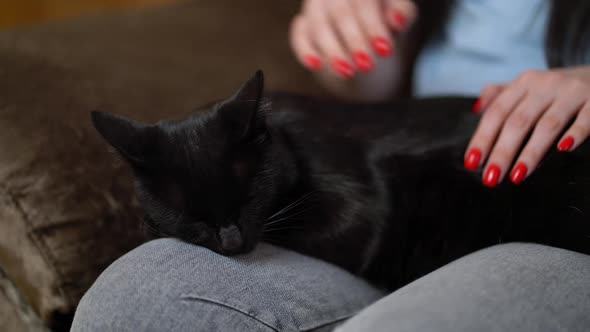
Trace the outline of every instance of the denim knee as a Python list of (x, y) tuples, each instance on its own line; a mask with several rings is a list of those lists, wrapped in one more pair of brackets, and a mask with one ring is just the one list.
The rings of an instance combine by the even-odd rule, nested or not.
[(535, 244), (511, 243), (493, 246), (463, 257), (421, 278), (378, 301), (344, 324), (339, 331), (343, 332), (362, 331), (439, 331), (587, 331), (590, 323), (590, 256), (565, 250)]
[(72, 331), (169, 331), (310, 331), (329, 330), (384, 295), (365, 282), (335, 266), (284, 249), (262, 244), (251, 254), (231, 257), (220, 256), (206, 249), (170, 239), (161, 239), (142, 245), (113, 263), (98, 279), (81, 301), (74, 319)]

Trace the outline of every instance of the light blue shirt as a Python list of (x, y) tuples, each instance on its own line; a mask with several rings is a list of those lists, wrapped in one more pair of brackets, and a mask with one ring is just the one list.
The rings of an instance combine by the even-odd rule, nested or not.
[(545, 35), (551, 5), (549, 0), (457, 0), (456, 6), (443, 30), (435, 39), (428, 44), (417, 59), (414, 77), (414, 94), (418, 97), (438, 95), (479, 95), (483, 87), (488, 84), (509, 82), (526, 70), (535, 69), (539, 70), (547, 69), (544, 47)]

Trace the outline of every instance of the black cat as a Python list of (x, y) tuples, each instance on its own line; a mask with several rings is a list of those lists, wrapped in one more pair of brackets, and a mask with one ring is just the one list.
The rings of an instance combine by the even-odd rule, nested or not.
[(519, 187), (506, 182), (491, 190), (481, 184), (481, 175), (464, 170), (462, 163), (464, 150), (479, 118), (469, 111), (475, 100), (467, 98), (447, 98), (401, 101), (384, 104), (354, 104), (281, 94), (262, 97), (263, 75), (259, 71), (233, 97), (218, 103), (206, 112), (196, 112), (184, 120), (145, 125), (105, 113), (93, 112), (92, 117), (95, 127), (131, 166), (136, 176), (137, 192), (146, 214), (145, 223), (155, 235), (175, 237), (229, 255), (249, 252), (259, 241), (266, 241), (332, 262), (379, 285), (393, 289), (463, 255), (494, 244), (513, 241), (531, 241), (570, 249), (590, 254), (590, 144), (584, 144), (572, 153), (550, 152), (540, 167)]

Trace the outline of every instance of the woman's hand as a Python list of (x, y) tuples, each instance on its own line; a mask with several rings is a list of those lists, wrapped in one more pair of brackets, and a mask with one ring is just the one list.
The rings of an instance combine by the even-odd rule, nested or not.
[[(559, 151), (568, 152), (573, 150), (590, 136), (590, 67), (578, 67), (569, 69), (526, 72), (509, 84), (488, 86), (483, 91), (480, 99), (474, 107), (474, 111), (484, 110), (482, 118), (465, 154), (465, 168), (472, 170), (477, 169), (483, 161), (487, 159), (483, 174), (483, 183), (489, 187), (494, 187), (503, 179), (510, 169), (510, 179), (513, 183), (518, 184), (525, 180), (535, 169), (544, 156), (558, 138), (556, 147)], [(574, 121), (561, 137), (558, 137), (572, 120)], [(524, 142), (530, 133), (530, 138)], [(523, 146), (522, 152), (517, 154)]]
[(355, 76), (356, 72), (370, 72), (375, 66), (375, 55), (383, 57), (391, 56), (395, 50), (395, 43), (392, 32), (400, 33), (406, 30), (415, 20), (417, 10), (415, 4), (410, 0), (304, 0), (301, 12), (292, 21), (290, 31), (290, 43), (299, 61), (310, 70), (317, 71), (324, 69), (342, 78), (349, 79)]

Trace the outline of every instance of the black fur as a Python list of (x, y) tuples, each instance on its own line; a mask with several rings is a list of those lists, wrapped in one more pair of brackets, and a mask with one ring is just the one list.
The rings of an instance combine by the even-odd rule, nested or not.
[(533, 241), (590, 254), (590, 146), (586, 143), (571, 153), (550, 152), (540, 167), (520, 186), (505, 182), (493, 190), (481, 184), (481, 174), (463, 170), (463, 153), (479, 119), (469, 111), (474, 101), (469, 98), (446, 98), (402, 101), (369, 105), (345, 103), (284, 94), (262, 97), (263, 75), (260, 71), (232, 97), (219, 103), (206, 112), (196, 112), (184, 120), (145, 125), (104, 113), (92, 113), (93, 123), (104, 138), (120, 152), (134, 170), (139, 198), (146, 213), (145, 223), (155, 235), (176, 237), (227, 255), (249, 252), (259, 241), (267, 241), (334, 263), (379, 285), (393, 289), (463, 255), (491, 245), (513, 241)]

